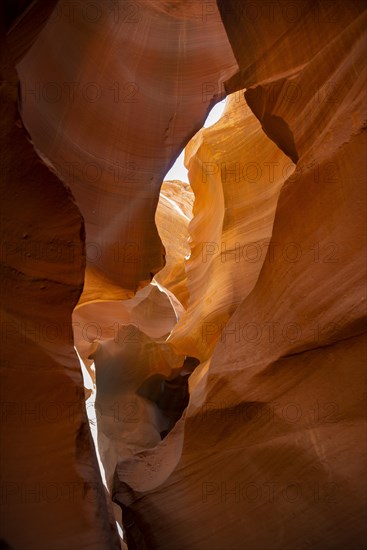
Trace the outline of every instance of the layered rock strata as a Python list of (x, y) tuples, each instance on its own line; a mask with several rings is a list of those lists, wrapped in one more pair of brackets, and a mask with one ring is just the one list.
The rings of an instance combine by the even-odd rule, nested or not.
[[(3, 441), (7, 450), (3, 479), (6, 522), (2, 527), (1, 544), (19, 549), (118, 548), (111, 496), (129, 548), (190, 549), (363, 549), (366, 538), (365, 358), (366, 95), (365, 91), (366, 13), (363, 1), (241, 2), (234, 0), (203, 2), (159, 1), (72, 3), (61, 0), (50, 15), (52, 3), (17, 1), (7, 16), (9, 49), (20, 78), (20, 92), (10, 61), (2, 63), (4, 166), (4, 255)], [(97, 444), (108, 491), (104, 492), (85, 412), (82, 378), (74, 343), (89, 381), (85, 394), (96, 404)], [(183, 146), (192, 137), (185, 150), (190, 183), (164, 182), (158, 202), (162, 178)], [(225, 114), (213, 127), (199, 129), (211, 104), (228, 94)], [(72, 420), (58, 412), (73, 402)]]

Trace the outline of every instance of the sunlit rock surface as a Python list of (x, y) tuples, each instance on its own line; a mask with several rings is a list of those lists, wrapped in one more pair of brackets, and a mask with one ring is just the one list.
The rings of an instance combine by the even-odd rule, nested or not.
[(162, 184), (159, 201), (156, 213), (156, 223), (159, 234), (166, 250), (165, 267), (155, 275), (155, 280), (164, 287), (170, 290), (180, 301), (183, 306), (187, 307), (190, 296), (188, 286), (185, 261), (191, 254), (189, 242), (190, 235), (188, 228), (190, 222), (192, 218), (192, 212), (194, 195), (190, 185), (180, 181), (167, 181)]
[(119, 341), (121, 329), (126, 325), (130, 324), (142, 330), (147, 336), (161, 340), (166, 339), (184, 312), (184, 308), (171, 292), (160, 289), (154, 282), (141, 290), (132, 298), (128, 300), (102, 300), (79, 304), (74, 308), (73, 318), (74, 341), (80, 356), (87, 367), (92, 363), (88, 356), (93, 352), (96, 342), (111, 339)]
[[(3, 276), (5, 281), (2, 407), (3, 435), (2, 502), (6, 516), (1, 525), (0, 546), (23, 549), (125, 548), (174, 550), (362, 549), (366, 540), (366, 286), (366, 90), (366, 14), (364, 1), (201, 2), (142, 0), (135, 2), (58, 2), (51, 16), (52, 3), (17, 1), (5, 18), (9, 49), (20, 79), (17, 114), (17, 77), (4, 62), (3, 161)], [(190, 183), (161, 180), (184, 145)], [(226, 112), (214, 126), (200, 130), (209, 106), (227, 94)], [(83, 400), (96, 416), (90, 423), (101, 464), (100, 476)], [(51, 416), (71, 401), (77, 407), (73, 419)], [(62, 491), (66, 482), (84, 489), (71, 503)], [(61, 244), (71, 255), (52, 255), (54, 242)], [(118, 541), (115, 520), (123, 526), (125, 542)]]
[(183, 353), (196, 356), (203, 361), (209, 359), (218, 340), (222, 329), (241, 301), (250, 293), (254, 286), (266, 256), (271, 238), (273, 221), (280, 189), (283, 183), (294, 170), (293, 162), (261, 131), (261, 125), (246, 104), (242, 89), (228, 97), (226, 109), (221, 119), (211, 127), (200, 130), (187, 146), (185, 161), (188, 167), (191, 185), (195, 195), (192, 220), (189, 226), (191, 255), (186, 264), (187, 276), (190, 299), (188, 309), (171, 336), (170, 341)]

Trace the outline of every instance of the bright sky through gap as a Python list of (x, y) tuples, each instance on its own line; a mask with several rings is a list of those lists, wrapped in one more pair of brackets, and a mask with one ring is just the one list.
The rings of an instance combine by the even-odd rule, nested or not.
[[(184, 165), (184, 150), (183, 150), (172, 167), (166, 175), (164, 180), (179, 180), (188, 183), (188, 172)], [(213, 107), (210, 112), (204, 123), (204, 127), (207, 128), (211, 126), (217, 122), (221, 117), (225, 108), (226, 98)]]

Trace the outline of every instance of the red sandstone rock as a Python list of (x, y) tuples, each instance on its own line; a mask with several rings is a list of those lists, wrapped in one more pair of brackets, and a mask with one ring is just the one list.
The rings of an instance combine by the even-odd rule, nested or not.
[(102, 485), (84, 406), (83, 382), (78, 361), (73, 349), (71, 315), (82, 288), (85, 261), (83, 221), (70, 192), (40, 161), (23, 127), (16, 107), (17, 77), (7, 56), (7, 48), (2, 39), (3, 53), (1, 68), (1, 114), (2, 182), (1, 191), (2, 213), (2, 260), (1, 267), (2, 289), (1, 319), (2, 327), (1, 374), (1, 547), (18, 549), (43, 550), (73, 548), (120, 548)]
[[(365, 230), (365, 176), (362, 159), (365, 148), (365, 90), (362, 84), (364, 70), (361, 4), (329, 4), (326, 11), (336, 24), (311, 25), (308, 17), (300, 19), (294, 30), (280, 24), (272, 28), (261, 19), (251, 29), (253, 43), (244, 32), (247, 21), (234, 11), (241, 7), (240, 3), (222, 3), (223, 17), (241, 69), (239, 85), (252, 86), (245, 94), (267, 133), (297, 164), (296, 172), (282, 185), (269, 250), (252, 292), (241, 303), (223, 330), (212, 357), (192, 375), (190, 404), (183, 419), (176, 425), (165, 445), (117, 468), (115, 499), (131, 509), (149, 547), (170, 548), (173, 535), (181, 548), (308, 548), (364, 547), (366, 538), (364, 493), (366, 489), (364, 432), (365, 428)], [(143, 478), (144, 464), (158, 470), (155, 484)], [(294, 42), (305, 36), (312, 47), (303, 51)], [(168, 476), (159, 466), (167, 456)], [(178, 493), (183, 498), (171, 514)], [(299, 90), (290, 100), (289, 90)], [(330, 83), (337, 95), (330, 96)], [(235, 78), (227, 87), (236, 85)]]
[(31, 49), (18, 65), (22, 92), (22, 109), (23, 119), (37, 148), (48, 160), (71, 188), (85, 221), (86, 229), (87, 272), (82, 301), (107, 297), (110, 288), (116, 298), (129, 298), (163, 267), (163, 250), (154, 221), (160, 187), (165, 174), (182, 147), (201, 125), (210, 106), (223, 92), (223, 83), (237, 68), (229, 43), (218, 13), (205, 17), (194, 9), (183, 16), (172, 6), (155, 1), (117, 2), (114, 7), (107, 2), (98, 2), (97, 14), (90, 13), (81, 1), (74, 2), (71, 15), (68, 0), (58, 2), (57, 9)]
[[(7, 37), (21, 79), (20, 113), (40, 156), (38, 160), (15, 108), (17, 79), (4, 63), (3, 157), (4, 325), (3, 441), (7, 450), (4, 471), (6, 520), (0, 538), (15, 549), (118, 548), (109, 492), (113, 495), (116, 519), (122, 518), (128, 548), (212, 550), (235, 549), (363, 549), (366, 538), (365, 356), (366, 97), (365, 88), (366, 15), (363, 1), (235, 2), (193, 2), (154, 0), (94, 4), (93, 12), (82, 2), (61, 1), (43, 29), (49, 10), (45, 2), (33, 2), (28, 11), (20, 0), (15, 4), (19, 18)], [(224, 94), (231, 94), (223, 118), (211, 128), (199, 130), (185, 150), (190, 183), (164, 182), (158, 204), (160, 183), (181, 148), (199, 127), (210, 104)], [(103, 492), (83, 403), (83, 383), (73, 344), (90, 373), (85, 394), (96, 402), (99, 453), (106, 473), (108, 492)], [(29, 500), (28, 489), (49, 487), (55, 482), (61, 487), (70, 482), (84, 491), (73, 500)], [(75, 402), (73, 421), (64, 417), (51, 425), (42, 405)], [(70, 255), (52, 255), (57, 242)], [(30, 422), (24, 404), (37, 408)], [(187, 407), (186, 379), (189, 373), (190, 400)], [(62, 325), (66, 332), (49, 332)]]

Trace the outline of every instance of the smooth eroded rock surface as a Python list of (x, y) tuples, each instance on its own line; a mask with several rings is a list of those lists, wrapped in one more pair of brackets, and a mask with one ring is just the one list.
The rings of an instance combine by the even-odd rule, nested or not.
[[(176, 550), (294, 550), (363, 550), (366, 542), (366, 210), (366, 5), (361, 0), (310, 0), (266, 2), (154, 0), (86, 2), (61, 0), (55, 3), (17, 1), (6, 13), (7, 37), (12, 63), (17, 65), (20, 85), (9, 60), (2, 63), (3, 205), (3, 326), (2, 443), (5, 448), (2, 477), (4, 517), (0, 545), (18, 550), (61, 550), (113, 548)], [(189, 182), (162, 180), (184, 146)], [(227, 94), (225, 112), (214, 125), (200, 129), (211, 106)], [(125, 541), (118, 540), (116, 522), (122, 527)]]
[(73, 548), (120, 548), (100, 476), (85, 409), (82, 377), (78, 360), (73, 348), (71, 315), (82, 289), (85, 258), (83, 220), (70, 192), (63, 184), (40, 160), (22, 124), (17, 108), (17, 78), (5, 40), (2, 36), (1, 84), (2, 212), (2, 250), (1, 267), (2, 289), (1, 324), (2, 332), (1, 367), (1, 543), (12, 549), (43, 550)]
[(81, 301), (104, 298), (130, 298), (140, 286), (144, 286), (164, 265), (162, 244), (159, 238), (154, 219), (161, 184), (165, 174), (180, 150), (201, 125), (211, 104), (223, 93), (223, 82), (236, 71), (237, 66), (215, 4), (212, 8), (213, 14), (204, 17), (201, 9), (178, 10), (172, 5), (155, 1), (117, 2), (96, 2), (94, 11), (80, 0), (72, 3), (65, 0), (59, 2), (49, 21), (31, 49), (18, 65), (20, 78), (23, 118), (37, 148), (71, 188), (85, 221), (87, 262), (86, 283)]

